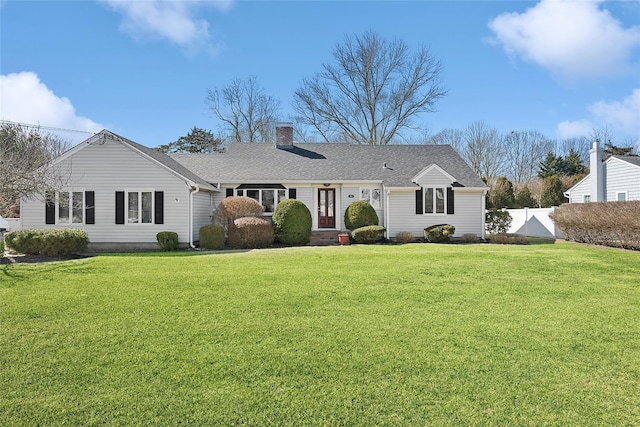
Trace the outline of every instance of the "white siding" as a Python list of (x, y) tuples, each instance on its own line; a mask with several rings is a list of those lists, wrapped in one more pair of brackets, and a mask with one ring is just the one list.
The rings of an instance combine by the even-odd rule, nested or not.
[(199, 241), (199, 231), (201, 227), (212, 223), (212, 216), (214, 205), (214, 198), (212, 193), (204, 192), (200, 192), (193, 194), (193, 241)]
[(590, 177), (588, 174), (584, 179), (577, 184), (571, 189), (570, 194), (569, 203), (584, 203), (584, 195), (590, 195), (591, 192)]
[(375, 185), (363, 183), (359, 186), (350, 186), (342, 188), (341, 207), (341, 212), (336, 212), (336, 214), (341, 221), (340, 226), (342, 230), (346, 229), (344, 222), (344, 213), (350, 204), (360, 199), (360, 190), (364, 188), (371, 189), (378, 189), (381, 193), (381, 198), (380, 207), (375, 209), (378, 216), (380, 226), (384, 224), (385, 200), (382, 185)]
[(426, 227), (439, 224), (451, 224), (456, 228), (454, 237), (460, 237), (465, 234), (471, 233), (479, 236), (483, 236), (483, 223), (484, 213), (482, 209), (482, 200), (484, 196), (482, 191), (466, 192), (454, 191), (454, 215), (436, 214), (416, 214), (415, 191), (402, 191), (396, 190), (390, 192), (388, 196), (389, 205), (387, 223), (387, 237), (394, 238), (399, 231), (409, 231), (416, 237), (423, 237), (423, 231)]
[(607, 201), (617, 201), (617, 192), (627, 192), (627, 200), (640, 200), (640, 167), (631, 164), (622, 160), (612, 157), (605, 162), (605, 193)]
[[(95, 191), (95, 224), (81, 225), (63, 225), (66, 227), (80, 227), (86, 229), (91, 243), (156, 243), (156, 233), (163, 231), (173, 231), (178, 233), (180, 243), (189, 242), (189, 190), (185, 182), (170, 171), (119, 142), (108, 139), (103, 144), (87, 145), (59, 163), (61, 170), (69, 171), (67, 188), (72, 191)], [(164, 224), (115, 224), (115, 191), (164, 191)], [(23, 229), (64, 227), (61, 225), (45, 225), (45, 205), (40, 199), (23, 200), (21, 213)]]
[(444, 174), (442, 172), (439, 168), (434, 167), (424, 174), (418, 179), (417, 184), (423, 187), (451, 187), (452, 182), (451, 178)]

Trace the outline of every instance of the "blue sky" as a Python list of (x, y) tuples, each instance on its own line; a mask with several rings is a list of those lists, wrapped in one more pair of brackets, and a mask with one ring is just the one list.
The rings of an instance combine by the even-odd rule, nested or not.
[[(220, 126), (205, 107), (206, 89), (225, 85), (234, 78), (254, 76), (267, 93), (281, 100), (283, 121), (292, 113), (290, 103), (303, 78), (320, 72), (322, 63), (331, 61), (333, 47), (346, 36), (372, 30), (387, 38), (399, 38), (415, 49), (426, 44), (444, 67), (442, 81), (450, 93), (435, 106), (439, 111), (419, 117), (418, 124), (434, 133), (446, 127), (462, 128), (479, 119), (503, 132), (514, 130), (536, 130), (557, 139), (588, 135), (594, 128), (608, 127), (619, 140), (640, 142), (640, 1), (414, 1), (404, 2), (366, 1), (197, 1), (177, 2), (148, 0), (60, 1), (0, 1), (0, 119), (91, 132), (106, 128), (150, 147), (174, 141), (195, 126), (216, 131)], [(63, 135), (77, 143), (89, 135), (85, 133), (67, 132)]]

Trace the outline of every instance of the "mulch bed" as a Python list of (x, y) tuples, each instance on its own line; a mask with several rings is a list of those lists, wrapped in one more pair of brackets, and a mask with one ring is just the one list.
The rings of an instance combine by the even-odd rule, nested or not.
[(79, 255), (75, 254), (73, 255), (61, 256), (49, 257), (37, 255), (11, 254), (6, 254), (2, 257), (0, 257), (0, 264), (4, 265), (5, 264), (28, 263), (38, 263), (51, 262), (73, 260), (77, 259), (81, 259), (91, 257), (91, 255)]

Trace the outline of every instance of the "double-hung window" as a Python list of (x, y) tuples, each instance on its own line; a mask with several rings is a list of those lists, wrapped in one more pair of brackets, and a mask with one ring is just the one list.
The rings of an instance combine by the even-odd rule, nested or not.
[(265, 214), (271, 214), (274, 212), (275, 208), (279, 202), (287, 198), (287, 190), (280, 188), (240, 188), (236, 190), (236, 196), (242, 196), (252, 198), (258, 201), (263, 206)]
[(138, 191), (116, 191), (115, 196), (115, 224), (129, 224), (133, 225), (144, 224), (164, 224), (164, 191), (159, 191), (142, 190)]
[(382, 193), (381, 189), (377, 188), (360, 188), (360, 199), (368, 202), (373, 208), (377, 210), (381, 209), (381, 203)]
[(60, 191), (58, 192), (47, 192), (45, 204), (45, 223), (62, 225), (71, 224), (94, 224), (94, 192), (90, 191)]
[(444, 214), (447, 212), (446, 207), (446, 188), (438, 187), (432, 188), (424, 188), (424, 213), (429, 214)]

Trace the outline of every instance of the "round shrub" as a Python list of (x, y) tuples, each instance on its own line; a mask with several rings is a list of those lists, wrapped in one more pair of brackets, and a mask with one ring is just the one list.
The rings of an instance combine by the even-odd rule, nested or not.
[(163, 251), (173, 251), (177, 249), (179, 244), (178, 236), (177, 232), (165, 231), (157, 233), (156, 238), (159, 245)]
[(229, 226), (227, 243), (230, 248), (237, 249), (263, 248), (271, 246), (274, 241), (274, 231), (272, 225), (264, 219), (253, 217), (243, 217), (236, 220)]
[(241, 196), (235, 197), (228, 197), (222, 200), (215, 211), (213, 222), (220, 225), (228, 232), (229, 228), (233, 222), (237, 219), (245, 217), (260, 217), (263, 213), (264, 209), (258, 201), (252, 198)]
[(223, 249), (225, 245), (225, 237), (224, 228), (220, 225), (215, 224), (212, 224), (201, 227), (199, 231), (199, 244), (201, 248), (206, 249), (212, 249), (216, 250)]
[(379, 219), (377, 214), (371, 204), (364, 200), (359, 200), (350, 204), (346, 209), (344, 219), (346, 228), (350, 230), (354, 230), (362, 227), (375, 225), (379, 225)]
[(495, 209), (487, 211), (486, 216), (485, 226), (487, 231), (491, 234), (505, 234), (510, 227), (512, 222), (512, 218), (509, 212), (505, 210)]
[(455, 231), (455, 227), (451, 225), (447, 224), (439, 224), (424, 229), (424, 236), (427, 241), (433, 243), (444, 243), (449, 242), (451, 237)]
[(272, 217), (272, 222), (275, 232), (275, 237), (279, 242), (289, 245), (297, 245), (309, 243), (312, 230), (312, 217), (310, 211), (304, 203), (295, 199), (287, 199), (282, 201), (278, 204)]
[(7, 248), (18, 253), (33, 255), (51, 256), (68, 255), (80, 252), (86, 251), (89, 241), (87, 234), (84, 230), (78, 229), (26, 229), (24, 230), (16, 230), (5, 235), (5, 244)]
[(383, 239), (386, 228), (382, 226), (376, 225), (371, 225), (358, 228), (352, 231), (351, 235), (354, 240), (358, 243), (375, 243)]

